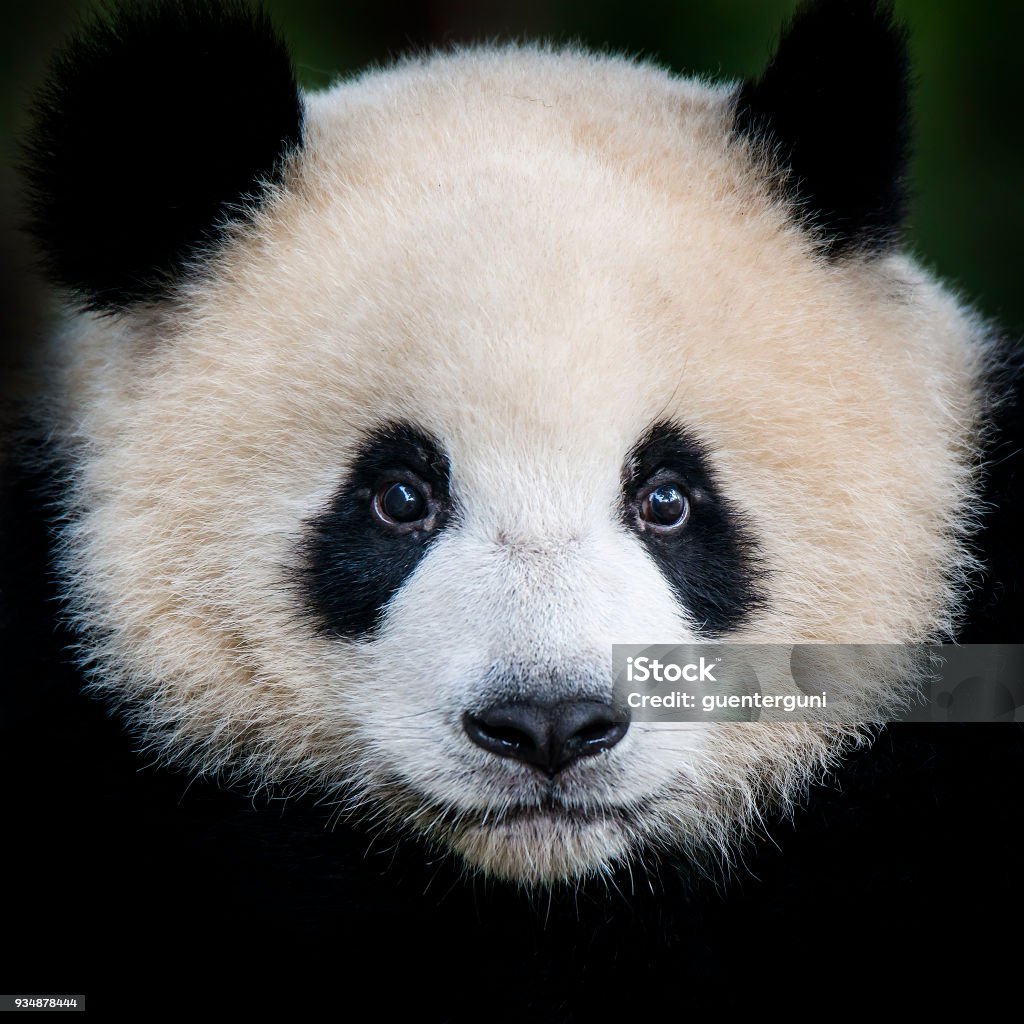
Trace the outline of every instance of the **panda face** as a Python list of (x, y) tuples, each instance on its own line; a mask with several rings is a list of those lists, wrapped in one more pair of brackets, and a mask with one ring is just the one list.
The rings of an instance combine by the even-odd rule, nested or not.
[[(763, 147), (765, 92), (683, 82), (647, 66), (579, 53), (505, 48), (417, 60), (301, 99), (302, 127), (244, 209), (152, 269), (85, 281), (63, 239), (63, 278), (86, 301), (60, 338), (50, 410), (72, 471), (62, 563), (69, 607), (81, 630), (94, 686), (120, 705), (147, 741), (197, 771), (317, 792), (358, 817), (425, 836), (489, 873), (531, 884), (586, 875), (658, 845), (726, 845), (768, 800), (792, 798), (851, 734), (808, 725), (666, 727), (629, 721), (611, 702), (611, 644), (646, 642), (908, 642), (943, 636), (956, 615), (958, 583), (970, 565), (963, 544), (984, 353), (977, 326), (943, 290), (891, 247), (877, 202), (859, 220), (830, 198), (810, 227)], [(866, 703), (882, 710), (894, 680), (863, 680)]]

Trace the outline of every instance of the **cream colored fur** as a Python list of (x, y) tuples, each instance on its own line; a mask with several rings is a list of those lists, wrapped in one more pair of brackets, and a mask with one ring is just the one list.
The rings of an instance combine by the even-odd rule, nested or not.
[[(542, 790), (529, 769), (472, 747), (459, 720), (495, 659), (608, 667), (612, 642), (684, 642), (703, 635), (617, 514), (623, 458), (653, 421), (674, 418), (706, 441), (725, 494), (748, 516), (769, 564), (768, 604), (734, 640), (898, 642), (943, 638), (953, 623), (969, 563), (961, 542), (976, 503), (973, 474), (985, 332), (954, 298), (906, 256), (826, 264), (764, 185), (769, 173), (743, 143), (729, 139), (731, 88), (675, 78), (648, 65), (572, 51), (483, 49), (411, 61), (307, 97), (307, 143), (275, 197), (175, 303), (118, 318), (72, 317), (56, 346), (55, 428), (74, 465), (62, 566), (95, 687), (123, 705), (153, 749), (192, 768), (290, 788), (322, 790), (349, 812), (428, 835), (487, 872), (529, 883), (582, 876), (664, 844), (725, 850), (767, 803), (792, 800), (859, 731), (806, 725), (633, 726), (618, 747), (565, 773), (557, 791), (566, 813), (526, 809)], [(395, 418), (422, 426), (446, 444), (465, 525), (442, 536), (392, 603), (380, 638), (360, 644), (315, 634), (294, 584), (302, 529), (341, 484), (360, 436)], [(881, 718), (899, 695), (899, 680), (881, 674), (862, 682), (866, 723)]]

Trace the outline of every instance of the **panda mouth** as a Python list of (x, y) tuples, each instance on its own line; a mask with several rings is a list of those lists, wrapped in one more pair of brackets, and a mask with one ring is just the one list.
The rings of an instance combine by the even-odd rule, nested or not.
[(547, 885), (609, 870), (614, 863), (628, 857), (633, 849), (642, 844), (643, 829), (639, 827), (636, 809), (613, 805), (573, 806), (551, 800), (516, 804), (480, 811), (472, 816), (464, 816), (446, 837), (449, 845), (466, 859), (467, 863), (495, 877), (529, 885)]
[(619, 804), (597, 800), (586, 802), (569, 800), (552, 791), (536, 794), (527, 799), (499, 799), (469, 807), (421, 796), (412, 799), (408, 789), (395, 787), (390, 790), (391, 799), (405, 808), (405, 821), (414, 824), (428, 834), (453, 836), (470, 831), (499, 833), (535, 828), (581, 832), (596, 829), (615, 829), (630, 833), (642, 833), (644, 821), (656, 798), (656, 794)]
[(569, 804), (551, 796), (545, 796), (542, 800), (479, 810), (470, 816), (460, 815), (463, 824), (469, 823), (480, 828), (497, 828), (528, 824), (540, 824), (547, 823), (582, 827), (598, 825), (612, 825), (627, 826), (635, 824), (637, 818), (642, 815), (642, 807), (605, 804), (586, 807)]
[(549, 792), (526, 799), (521, 795), (469, 808), (456, 803), (418, 802), (414, 812), (403, 816), (404, 824), (440, 843), (442, 847), (461, 856), (468, 865), (495, 877), (523, 884), (545, 885), (597, 872), (630, 855), (631, 849), (643, 845), (650, 830), (644, 826), (645, 815), (651, 815), (651, 799), (618, 804), (597, 800), (572, 802)]

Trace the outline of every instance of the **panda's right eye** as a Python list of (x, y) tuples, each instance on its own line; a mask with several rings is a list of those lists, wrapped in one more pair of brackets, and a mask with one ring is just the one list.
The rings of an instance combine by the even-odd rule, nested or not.
[(411, 480), (392, 480), (379, 487), (374, 495), (373, 509), (378, 518), (388, 525), (397, 527), (429, 529), (434, 515), (429, 497), (424, 486)]

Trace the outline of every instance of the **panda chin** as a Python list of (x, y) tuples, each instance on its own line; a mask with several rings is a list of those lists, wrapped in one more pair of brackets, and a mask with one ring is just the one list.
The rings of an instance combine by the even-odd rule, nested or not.
[(470, 867), (492, 877), (526, 886), (542, 886), (581, 880), (585, 877), (610, 873), (614, 863), (625, 858), (631, 849), (630, 832), (625, 816), (614, 808), (589, 813), (525, 807), (514, 809), (493, 820), (465, 825), (448, 838), (448, 843)]

